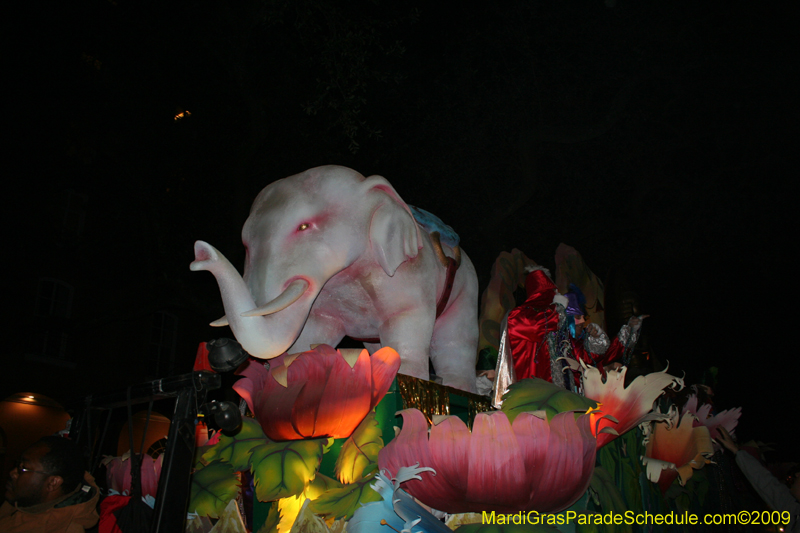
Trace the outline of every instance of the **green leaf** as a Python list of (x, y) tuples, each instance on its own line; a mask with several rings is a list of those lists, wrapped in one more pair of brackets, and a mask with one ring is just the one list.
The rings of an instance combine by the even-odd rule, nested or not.
[(249, 468), (249, 457), (254, 447), (270, 442), (265, 435), (259, 423), (254, 418), (244, 417), (240, 431), (231, 436), (222, 434), (218, 443), (211, 447), (201, 457), (201, 461), (207, 463), (217, 460), (225, 461), (231, 464), (235, 471), (243, 471)]
[(195, 469), (198, 469), (209, 464), (210, 461), (204, 460), (203, 456), (213, 448), (213, 446), (202, 446), (196, 448), (194, 456), (195, 465)]
[(618, 470), (619, 451), (617, 447), (618, 438), (607, 445), (601, 448), (597, 452), (597, 465), (603, 467), (608, 473), (616, 473)]
[(541, 379), (534, 378), (522, 380), (511, 385), (503, 400), (502, 411), (506, 413), (511, 423), (519, 413), (541, 410), (545, 411), (548, 422), (557, 414), (566, 411), (575, 411), (584, 412), (591, 408), (597, 408), (597, 402), (579, 395)]
[(336, 439), (332, 438), (334, 437), (329, 437), (326, 442), (323, 446), (323, 454), (327, 454), (333, 446), (335, 442)]
[(240, 483), (239, 477), (230, 464), (220, 461), (215, 461), (195, 471), (192, 476), (190, 500), (188, 508), (189, 512), (195, 512), (201, 516), (209, 516), (217, 519), (225, 508), (229, 501), (237, 497)]
[(277, 501), (273, 501), (271, 505), (265, 522), (260, 529), (259, 527), (258, 533), (277, 533), (277, 529), (280, 522), (280, 514)]
[(250, 465), (255, 481), (255, 490), (257, 498), (261, 501), (270, 501), (301, 494), (314, 478), (321, 461), (323, 444), (326, 439), (309, 439), (303, 440), (280, 442), (268, 442), (253, 448), (250, 457)]
[[(629, 509), (625, 501), (614, 483), (612, 476), (603, 467), (597, 466), (593, 473), (590, 485), (591, 489), (598, 495), (603, 514), (611, 512), (622, 515)], [(606, 528), (605, 531), (630, 533), (633, 530), (631, 524), (604, 524)]]
[(691, 495), (691, 499), (699, 503), (701, 509), (704, 504), (710, 485), (706, 468), (694, 471), (692, 477), (688, 480), (685, 488)]
[(641, 467), (638, 451), (639, 447), (638, 440), (642, 437), (635, 431), (629, 431), (602, 448), (597, 453), (598, 463), (609, 476), (619, 492), (628, 509), (642, 509), (642, 499), (641, 488), (639, 484), (639, 475)]
[(362, 477), (364, 473), (377, 465), (378, 455), (384, 444), (382, 438), (382, 432), (375, 418), (375, 412), (373, 411), (368, 414), (342, 446), (335, 467), (337, 477), (342, 484), (349, 484)]
[(326, 518), (332, 517), (336, 519), (344, 518), (349, 521), (353, 514), (361, 505), (382, 500), (381, 496), (370, 487), (378, 471), (376, 471), (353, 483), (327, 491), (310, 503), (310, 511)]
[(318, 473), (305, 490), (305, 496), (310, 499), (313, 500), (329, 490), (341, 488), (343, 486), (340, 482), (321, 473)]

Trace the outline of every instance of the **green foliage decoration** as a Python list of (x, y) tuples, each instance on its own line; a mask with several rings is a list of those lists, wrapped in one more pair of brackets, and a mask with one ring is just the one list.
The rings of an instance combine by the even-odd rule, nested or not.
[(348, 484), (353, 482), (377, 468), (378, 455), (383, 446), (382, 432), (375, 417), (374, 410), (368, 414), (342, 446), (335, 467), (337, 477), (341, 483)]
[(566, 411), (586, 412), (589, 408), (596, 408), (598, 403), (541, 379), (533, 378), (522, 380), (511, 385), (503, 400), (502, 409), (511, 423), (521, 413), (541, 410), (545, 411), (548, 422), (557, 414)]
[(256, 497), (261, 501), (270, 501), (297, 495), (304, 491), (309, 484), (314, 478), (319, 467), (323, 451), (323, 445), (328, 439), (308, 439), (303, 440), (280, 442), (267, 442), (252, 448), (250, 456), (250, 466), (254, 477)]
[[(616, 515), (622, 515), (630, 509), (614, 482), (613, 477), (601, 466), (596, 466), (590, 484), (590, 488), (596, 496), (602, 509), (602, 514), (612, 512)], [(604, 524), (604, 531), (615, 533), (632, 533), (632, 524), (622, 524)]]
[(327, 454), (331, 449), (335, 443), (335, 439), (331, 437), (329, 437), (326, 442), (323, 446), (323, 454)]
[(679, 511), (696, 512), (701, 512), (703, 508), (710, 485), (706, 468), (694, 471), (692, 478), (687, 481), (685, 486), (681, 487), (677, 478), (673, 484), (678, 494), (675, 498), (675, 504)]
[(189, 512), (195, 512), (201, 516), (207, 516), (218, 519), (228, 503), (238, 495), (240, 483), (239, 477), (230, 464), (222, 461), (215, 461), (196, 470), (192, 477), (190, 499), (188, 508)]
[(343, 486), (340, 482), (321, 473), (317, 473), (314, 479), (309, 484), (305, 492), (306, 496), (313, 499), (323, 493), (333, 489), (337, 489)]
[(250, 456), (254, 448), (269, 442), (258, 422), (254, 418), (245, 417), (242, 422), (242, 428), (234, 435), (221, 435), (218, 443), (210, 447), (201, 457), (201, 461), (207, 464), (218, 459), (230, 463), (236, 471), (243, 471), (250, 468)]
[(339, 488), (335, 488), (327, 491), (310, 503), (310, 511), (326, 518), (344, 519), (349, 520), (361, 505), (382, 500), (381, 496), (370, 486), (378, 472), (374, 471), (356, 482), (345, 485)]
[(640, 474), (643, 470), (640, 457), (645, 453), (641, 441), (643, 437), (641, 430), (636, 429), (627, 432), (599, 450), (597, 456), (597, 462), (609, 474), (629, 509), (642, 509), (642, 496), (640, 482)]
[(280, 515), (278, 501), (273, 501), (271, 505), (265, 522), (262, 527), (258, 529), (258, 533), (277, 533), (277, 529), (280, 522)]

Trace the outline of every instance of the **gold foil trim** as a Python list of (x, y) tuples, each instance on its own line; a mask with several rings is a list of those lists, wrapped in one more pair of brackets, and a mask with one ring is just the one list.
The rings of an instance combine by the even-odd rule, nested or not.
[(467, 398), (468, 422), (470, 428), (477, 413), (493, 410), (491, 406), (491, 400), (487, 397), (481, 396), (436, 383), (400, 374), (397, 374), (397, 384), (404, 409), (414, 408), (422, 412), (431, 424), (435, 415), (450, 415), (450, 394)]

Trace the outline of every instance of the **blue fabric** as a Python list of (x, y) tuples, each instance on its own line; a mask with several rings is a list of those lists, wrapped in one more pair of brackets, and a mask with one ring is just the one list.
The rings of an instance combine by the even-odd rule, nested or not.
[(438, 232), (440, 236), (440, 242), (452, 248), (456, 247), (460, 241), (458, 234), (448, 225), (444, 223), (441, 219), (429, 212), (414, 206), (409, 206), (417, 223), (425, 229), (429, 233)]

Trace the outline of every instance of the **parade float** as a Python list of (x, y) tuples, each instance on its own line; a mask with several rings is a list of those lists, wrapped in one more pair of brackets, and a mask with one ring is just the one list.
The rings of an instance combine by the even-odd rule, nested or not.
[[(606, 370), (571, 359), (564, 371), (579, 378), (581, 394), (541, 379), (493, 380), (495, 397), (476, 394), (476, 357), (502, 375), (504, 316), (515, 306), (513, 294), (534, 262), (517, 250), (499, 256), (482, 299), (479, 328), (477, 278), (456, 234), (438, 218), (405, 204), (385, 178), (364, 176), (343, 167), (320, 167), (272, 184), (258, 195), (242, 233), (247, 251), (243, 276), (213, 247), (198, 240), (192, 270), (209, 270), (219, 283), (226, 315), (212, 325), (228, 325), (251, 358), (238, 367), (235, 388), (247, 410), (239, 430), (218, 432), (196, 451), (186, 531), (330, 532), (545, 531), (645, 531), (648, 524), (606, 522), (602, 517), (689, 512), (721, 507), (709, 490), (708, 464), (714, 453), (712, 438), (719, 426), (734, 430), (740, 410), (714, 414), (693, 395), (684, 404), (675, 401), (684, 381), (662, 369), (630, 379), (627, 365)], [(587, 313), (602, 324), (603, 285), (572, 248), (559, 247), (555, 283), (563, 290), (571, 283), (583, 291)], [(345, 335), (364, 342), (365, 349), (335, 349)], [(430, 381), (429, 360), (439, 380)]]

